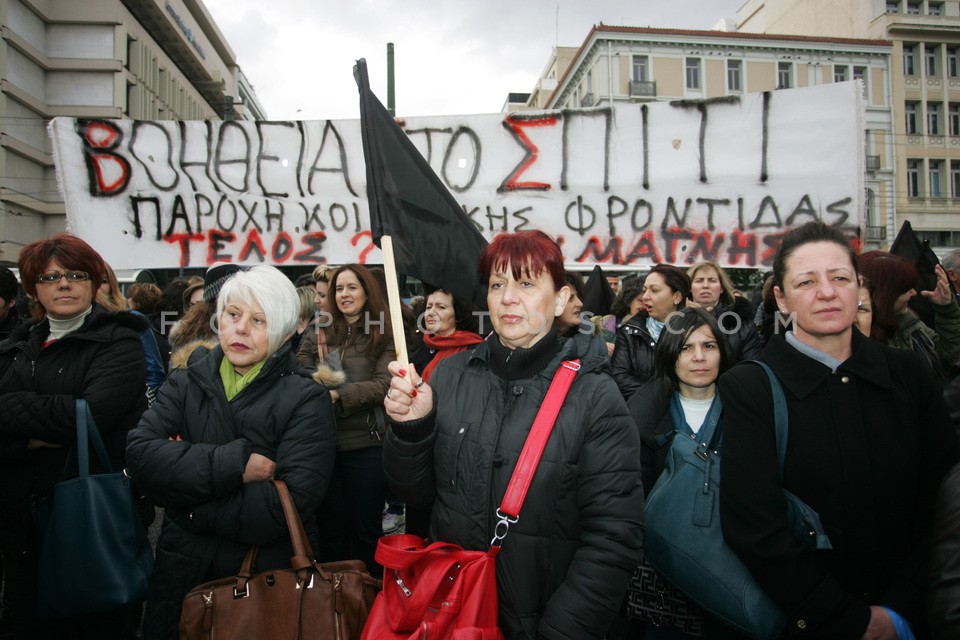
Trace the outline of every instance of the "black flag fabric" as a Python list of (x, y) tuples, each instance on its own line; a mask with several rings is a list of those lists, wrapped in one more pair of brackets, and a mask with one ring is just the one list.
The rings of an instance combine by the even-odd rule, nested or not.
[(366, 166), (367, 192), (373, 241), (380, 247), (380, 239), (385, 235), (392, 237), (397, 271), (437, 286), (486, 308), (486, 293), (478, 275), (479, 256), (487, 242), (415, 146), (370, 89), (365, 59), (359, 59), (353, 69), (360, 96), (360, 119), (362, 143)]
[(606, 274), (604, 273), (599, 265), (595, 265), (585, 284), (585, 298), (583, 301), (583, 311), (588, 311), (595, 315), (609, 315), (615, 296), (614, 292), (606, 278)]
[[(937, 276), (934, 268), (941, 263), (927, 240), (921, 241), (908, 219), (902, 225), (895, 239), (889, 249), (889, 253), (898, 255), (908, 260), (916, 266), (919, 273), (919, 281), (916, 292), (934, 290), (937, 285)], [(934, 316), (931, 304), (927, 298), (920, 294), (910, 300), (909, 305), (925, 323), (932, 327), (934, 326)]]

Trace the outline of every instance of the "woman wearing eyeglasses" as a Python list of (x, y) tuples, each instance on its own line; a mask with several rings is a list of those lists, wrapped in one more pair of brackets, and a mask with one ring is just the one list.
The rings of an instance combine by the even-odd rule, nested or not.
[[(146, 408), (144, 354), (138, 331), (148, 326), (146, 320), (126, 312), (109, 312), (94, 302), (97, 289), (103, 277), (103, 259), (87, 243), (67, 233), (32, 243), (21, 250), (19, 269), (24, 289), (35, 299), (44, 317), (20, 325), (0, 347), (0, 551), (3, 557), (4, 598), (0, 615), (0, 638), (135, 638), (141, 605), (137, 602), (116, 610), (63, 619), (36, 619), (38, 541), (30, 509), (31, 497), (47, 495), (63, 476), (68, 451), (76, 441), (75, 399), (84, 398), (90, 406), (114, 468), (123, 468), (125, 436)], [(91, 472), (100, 472), (99, 463), (91, 456)]]

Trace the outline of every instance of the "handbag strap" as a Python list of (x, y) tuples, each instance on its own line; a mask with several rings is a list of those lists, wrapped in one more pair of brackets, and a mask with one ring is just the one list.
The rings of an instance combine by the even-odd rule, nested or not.
[(79, 477), (89, 476), (89, 448), (88, 441), (92, 443), (103, 468), (108, 474), (113, 472), (112, 466), (104, 444), (88, 404), (82, 397), (75, 400), (77, 441), (75, 450), (68, 457), (66, 468), (70, 467), (73, 461), (73, 456), (76, 455), (78, 462)]
[(518, 521), (519, 514), (543, 452), (570, 387), (580, 367), (580, 359), (564, 360), (553, 378), (519, 456), (518, 461), (507, 487), (505, 494), (496, 513), (498, 520), (491, 546), (499, 546), (507, 534), (510, 525)]
[(788, 429), (789, 423), (785, 396), (781, 385), (776, 375), (768, 365), (760, 361), (754, 360), (765, 372), (769, 380), (773, 398), (773, 402), (775, 429), (775, 434), (780, 480), (783, 481), (783, 472), (788, 440)]
[(294, 556), (290, 560), (293, 570), (300, 570), (314, 566), (313, 559), (314, 555), (301, 520), (288, 488), (283, 480), (273, 480), (281, 501), (294, 552)]

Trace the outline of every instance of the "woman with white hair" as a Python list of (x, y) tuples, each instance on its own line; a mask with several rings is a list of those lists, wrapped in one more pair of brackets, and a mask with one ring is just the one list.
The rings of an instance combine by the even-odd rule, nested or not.
[(275, 267), (259, 266), (238, 273), (224, 285), (217, 299), (219, 346), (194, 350), (186, 367), (172, 371), (160, 391), (156, 402), (129, 435), (127, 445), (128, 472), (153, 502), (167, 510), (156, 551), (157, 560), (144, 619), (143, 639), (176, 639), (182, 599), (191, 588), (206, 581), (236, 574), (250, 545), (260, 545), (256, 569), (288, 568), (291, 549), (279, 497), (270, 480), (281, 479), (288, 485), (314, 547), (317, 541), (314, 513), (327, 490), (336, 450), (336, 424), (328, 391), (310, 379), (291, 351), (288, 340), (296, 328), (300, 304), (294, 285)]

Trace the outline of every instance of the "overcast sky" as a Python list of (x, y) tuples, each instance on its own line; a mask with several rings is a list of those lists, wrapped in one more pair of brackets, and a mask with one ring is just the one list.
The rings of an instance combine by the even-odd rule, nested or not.
[(709, 29), (721, 18), (733, 18), (743, 0), (475, 0), (204, 0), (255, 90), (270, 119), (350, 119), (359, 117), (358, 94), (351, 70), (356, 59), (366, 57), (372, 89), (386, 105), (386, 44), (394, 42), (397, 116), (499, 113), (508, 93), (532, 91), (555, 45), (580, 47), (594, 24), (700, 29)]

